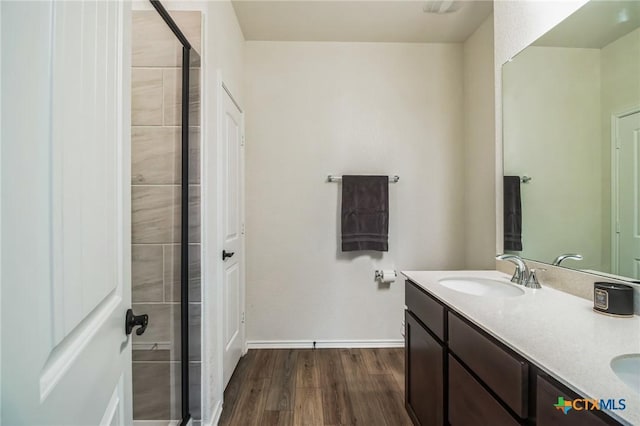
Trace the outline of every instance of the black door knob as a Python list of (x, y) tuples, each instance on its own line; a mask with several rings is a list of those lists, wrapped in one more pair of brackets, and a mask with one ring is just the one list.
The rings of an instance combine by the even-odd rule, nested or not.
[(222, 255), (222, 259), (223, 261), (227, 259), (228, 258), (232, 257), (235, 253), (236, 252), (227, 252), (224, 250), (223, 249)]
[(130, 335), (134, 327), (139, 326), (139, 327), (136, 331), (136, 335), (142, 335), (146, 330), (148, 323), (148, 314), (134, 315), (132, 309), (128, 309), (126, 313), (125, 323), (125, 327), (126, 335)]

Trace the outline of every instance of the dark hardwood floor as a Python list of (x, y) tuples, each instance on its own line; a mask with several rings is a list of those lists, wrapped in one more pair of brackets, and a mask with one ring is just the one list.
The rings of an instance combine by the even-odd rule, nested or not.
[(400, 349), (328, 349), (306, 350), (250, 350), (237, 367), (224, 394), (224, 408), (219, 425), (226, 426), (312, 425), (317, 426), (330, 425), (403, 426), (412, 424), (406, 413), (404, 406), (404, 350)]

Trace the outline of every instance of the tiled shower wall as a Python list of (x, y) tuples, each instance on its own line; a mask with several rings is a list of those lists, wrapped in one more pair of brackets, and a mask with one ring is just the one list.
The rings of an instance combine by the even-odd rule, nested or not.
[[(155, 11), (133, 11), (132, 84), (132, 291), (133, 309), (136, 314), (149, 314), (149, 326), (142, 336), (133, 335), (133, 404), (135, 420), (172, 420), (181, 418), (180, 325), (180, 257), (181, 137), (182, 47), (166, 24)], [(201, 323), (200, 256), (200, 135), (199, 58), (196, 52), (191, 62), (190, 80), (189, 237), (189, 269), (190, 408), (193, 419), (200, 419)], [(201, 50), (201, 12), (171, 12), (172, 16), (197, 52)]]

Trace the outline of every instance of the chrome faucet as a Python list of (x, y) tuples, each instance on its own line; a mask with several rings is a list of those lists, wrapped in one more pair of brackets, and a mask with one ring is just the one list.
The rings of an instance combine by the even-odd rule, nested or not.
[(526, 264), (519, 256), (507, 254), (497, 255), (495, 259), (501, 260), (505, 260), (510, 262), (516, 265), (516, 269), (511, 279), (511, 282), (522, 285), (526, 284), (528, 282), (530, 274), (529, 270)]
[(560, 265), (564, 260), (569, 259), (578, 260), (582, 260), (583, 256), (579, 254), (563, 254), (556, 257), (552, 264), (554, 266), (560, 266)]

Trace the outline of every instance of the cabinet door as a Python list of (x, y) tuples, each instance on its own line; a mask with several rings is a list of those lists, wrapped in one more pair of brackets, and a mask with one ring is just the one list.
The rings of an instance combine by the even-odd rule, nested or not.
[(449, 408), (448, 418), (451, 426), (459, 426), (496, 425), (505, 426), (518, 426), (519, 422), (514, 419), (483, 387), (468, 371), (449, 354)]
[(537, 424), (547, 426), (604, 426), (614, 424), (618, 424), (612, 419), (605, 421), (590, 411), (570, 409), (566, 414), (555, 407), (558, 403), (558, 398), (562, 397), (567, 400), (572, 400), (578, 398), (576, 394), (563, 387), (556, 386), (541, 376), (537, 376), (537, 406), (536, 410)]
[(422, 426), (442, 426), (444, 421), (443, 381), (444, 377), (444, 349), (440, 344), (410, 313), (405, 312), (406, 322), (406, 401), (407, 409), (414, 422)]

